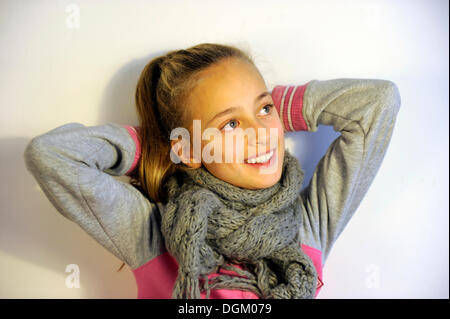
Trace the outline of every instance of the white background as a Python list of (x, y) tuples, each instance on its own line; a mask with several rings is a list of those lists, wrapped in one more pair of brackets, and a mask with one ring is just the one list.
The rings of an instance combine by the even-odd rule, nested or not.
[[(185, 48), (203, 42), (215, 42), (233, 44), (250, 50), (270, 89), (277, 84), (303, 84), (312, 79), (323, 80), (342, 77), (388, 79), (398, 84), (402, 102), (390, 146), (380, 169), (365, 198), (335, 245), (324, 268), (324, 287), (317, 298), (449, 298), (448, 191), (449, 76), (448, 71), (448, 1), (402, 0), (370, 0), (236, 1), (81, 1), (0, 1), (0, 177), (0, 298), (136, 298), (136, 286), (132, 272), (128, 267), (116, 272), (121, 262), (75, 225), (58, 213), (26, 170), (22, 156), (25, 145), (33, 137), (65, 123), (76, 122), (91, 125), (113, 122), (133, 125), (137, 123), (134, 107), (134, 92), (139, 74), (148, 60), (169, 50)], [(287, 143), (299, 158), (306, 171), (305, 183), (309, 181), (315, 165), (338, 134), (330, 126), (321, 126), (316, 133), (298, 132), (288, 134)], [(69, 264), (77, 264), (80, 271), (80, 288), (67, 288), (65, 282), (70, 273), (64, 271)]]

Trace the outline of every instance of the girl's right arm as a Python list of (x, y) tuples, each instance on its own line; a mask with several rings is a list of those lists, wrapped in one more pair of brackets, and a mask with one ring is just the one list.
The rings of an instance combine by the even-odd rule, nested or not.
[(139, 155), (139, 146), (137, 142), (134, 127), (111, 123), (95, 126), (87, 126), (77, 123), (68, 123), (32, 139), (28, 144), (24, 152), (24, 156), (26, 167), (34, 177), (48, 199), (61, 214), (78, 225), (104, 247), (132, 268), (136, 268), (160, 253), (161, 242), (158, 218), (158, 210), (155, 204), (147, 199), (131, 184), (116, 180), (113, 176), (128, 175), (136, 166)]

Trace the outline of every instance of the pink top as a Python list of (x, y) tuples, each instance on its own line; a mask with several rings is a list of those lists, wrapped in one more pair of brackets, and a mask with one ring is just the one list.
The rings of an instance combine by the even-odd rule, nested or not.
[[(133, 270), (134, 275), (137, 283), (138, 291), (138, 299), (171, 299), (172, 295), (172, 291), (178, 274), (178, 264), (174, 257), (167, 252), (151, 260), (145, 264)], [(210, 296), (211, 299), (260, 299), (257, 295), (248, 291), (224, 289), (211, 289)], [(302, 244), (303, 252), (307, 254), (312, 260), (318, 274), (317, 290), (316, 290), (315, 298), (323, 285), (322, 274), (322, 252), (316, 249)], [(236, 272), (222, 269), (217, 273), (209, 274), (207, 278), (213, 278), (221, 274), (238, 275)], [(206, 295), (203, 291), (200, 298), (205, 299)], [(240, 265), (232, 265), (241, 269)]]

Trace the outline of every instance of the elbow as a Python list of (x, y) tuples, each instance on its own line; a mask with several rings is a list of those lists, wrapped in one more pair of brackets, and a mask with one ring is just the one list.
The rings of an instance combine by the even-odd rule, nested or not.
[(42, 139), (39, 136), (32, 139), (26, 146), (23, 155), (24, 160), (26, 168), (31, 172), (38, 170), (42, 165), (45, 152), (45, 145)]
[(397, 114), (400, 108), (401, 104), (401, 98), (398, 86), (393, 82), (388, 80), (384, 80), (383, 83), (383, 96), (386, 107), (387, 107), (391, 110), (396, 114)]

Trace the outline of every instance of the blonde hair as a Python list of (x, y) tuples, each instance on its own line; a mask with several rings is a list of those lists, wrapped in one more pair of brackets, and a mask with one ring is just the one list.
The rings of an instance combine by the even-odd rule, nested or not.
[[(183, 163), (175, 164), (170, 157), (170, 131), (177, 127), (186, 127), (190, 120), (190, 116), (188, 100), (189, 93), (201, 76), (200, 72), (216, 63), (228, 58), (236, 58), (241, 59), (249, 63), (257, 69), (249, 52), (232, 45), (209, 43), (202, 43), (186, 49), (171, 51), (164, 55), (152, 59), (144, 68), (138, 81), (135, 96), (135, 100), (139, 123), (138, 134), (141, 146), (141, 156), (136, 170), (131, 176), (130, 183), (138, 189), (152, 202), (162, 202), (166, 201), (166, 195), (162, 187), (167, 178), (176, 172), (187, 168)], [(118, 271), (122, 270), (123, 264)]]
[(139, 122), (139, 134), (141, 145), (141, 157), (137, 170), (137, 175), (132, 176), (139, 181), (141, 188), (152, 202), (165, 202), (166, 195), (161, 187), (167, 178), (178, 170), (185, 168), (183, 163), (175, 164), (170, 158), (170, 131), (177, 127), (186, 127), (189, 120), (189, 106), (186, 99), (199, 77), (199, 72), (216, 63), (226, 58), (240, 58), (254, 65), (252, 59), (249, 54), (238, 48), (228, 45), (208, 43), (204, 43), (186, 49), (171, 51), (165, 55), (154, 58), (145, 66), (140, 76), (136, 90), (135, 99)]

